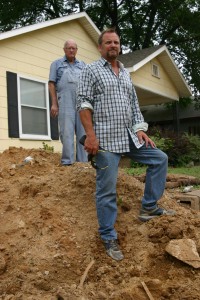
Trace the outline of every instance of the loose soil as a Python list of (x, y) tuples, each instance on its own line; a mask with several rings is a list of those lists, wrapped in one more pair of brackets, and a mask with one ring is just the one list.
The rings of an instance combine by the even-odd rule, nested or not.
[[(126, 174), (122, 167), (119, 171), (117, 190), (118, 196), (118, 216), (116, 224), (120, 246), (125, 256), (124, 260), (117, 262), (107, 256), (98, 235), (98, 228), (95, 205), (95, 170), (87, 163), (76, 163), (69, 167), (63, 167), (59, 165), (60, 155), (56, 153), (50, 153), (42, 149), (9, 148), (0, 155), (0, 300), (99, 300), (103, 299), (122, 300), (146, 300), (150, 299), (159, 300), (169, 299), (174, 300), (200, 300), (200, 269), (196, 269), (168, 254), (165, 250), (166, 246), (171, 239), (191, 238), (196, 244), (198, 253), (200, 253), (200, 212), (181, 206), (175, 199), (180, 191), (166, 188), (164, 196), (159, 202), (163, 207), (175, 209), (178, 214), (174, 217), (161, 216), (143, 224), (137, 218), (144, 187), (144, 183), (137, 178)], [(30, 155), (34, 160), (26, 164), (22, 161)], [(145, 291), (145, 285), (149, 290)]]

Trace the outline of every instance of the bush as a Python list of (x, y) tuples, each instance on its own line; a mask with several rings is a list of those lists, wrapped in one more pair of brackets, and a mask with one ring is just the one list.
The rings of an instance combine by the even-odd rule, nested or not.
[(169, 162), (169, 166), (178, 167), (185, 166), (189, 163), (191, 162), (198, 163), (200, 162), (200, 140), (199, 136), (192, 136), (186, 133), (184, 133), (178, 136), (175, 132), (171, 131), (162, 131), (157, 128), (151, 128), (149, 136), (155, 142), (157, 147), (164, 151), (168, 156)]
[(190, 146), (189, 155), (190, 153), (190, 160), (197, 164), (199, 164), (200, 160), (200, 137), (197, 135), (190, 135), (186, 133), (185, 132), (185, 137), (188, 141)]
[[(149, 131), (148, 135), (155, 143), (158, 148), (165, 152), (168, 156), (169, 166), (174, 167), (184, 167), (191, 163), (193, 163), (197, 165), (200, 164), (200, 137), (197, 135), (190, 135), (187, 133), (183, 133), (179, 135), (172, 131), (161, 130), (157, 127), (151, 127)], [(133, 161), (132, 160), (131, 167), (140, 167), (144, 165)]]

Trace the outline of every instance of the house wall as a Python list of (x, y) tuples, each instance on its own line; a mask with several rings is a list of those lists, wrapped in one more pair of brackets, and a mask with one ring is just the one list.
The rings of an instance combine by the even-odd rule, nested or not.
[[(75, 20), (34, 31), (0, 41), (0, 153), (10, 146), (29, 148), (42, 148), (42, 141), (22, 140), (8, 137), (8, 122), (7, 99), (6, 76), (6, 71), (17, 73), (35, 79), (48, 81), (50, 65), (52, 61), (63, 56), (64, 55), (63, 48), (64, 42), (68, 39), (74, 39), (78, 45), (78, 51), (77, 58), (86, 62), (89, 63), (99, 58), (99, 53), (97, 49), (97, 46), (77, 20)], [(61, 150), (61, 145), (60, 141), (45, 141), (48, 145), (53, 146), (56, 152)]]
[[(170, 98), (173, 100), (178, 100), (179, 96), (177, 91), (171, 79), (166, 72), (157, 58), (154, 58), (154, 59), (143, 66), (136, 71), (131, 73), (131, 77), (136, 87), (138, 86), (139, 87), (145, 90), (147, 90), (154, 93), (159, 94), (165, 97)], [(159, 78), (156, 77), (152, 75), (152, 63), (153, 63), (159, 66)], [(147, 102), (146, 105), (148, 104)]]

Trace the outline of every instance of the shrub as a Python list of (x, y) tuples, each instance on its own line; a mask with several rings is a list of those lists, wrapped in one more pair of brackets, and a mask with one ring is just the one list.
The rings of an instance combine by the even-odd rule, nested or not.
[(200, 137), (197, 135), (190, 135), (186, 133), (185, 132), (185, 137), (188, 141), (190, 146), (190, 150), (189, 150), (191, 162), (192, 161), (195, 163), (199, 163), (200, 161)]
[[(151, 127), (149, 131), (148, 135), (155, 143), (158, 148), (165, 152), (168, 156), (169, 166), (174, 167), (184, 167), (188, 165), (188, 164), (192, 162), (197, 165), (200, 164), (200, 137), (197, 135), (190, 135), (187, 133), (183, 133), (178, 135), (173, 131), (165, 130), (161, 130), (157, 127)], [(140, 167), (145, 166), (132, 160), (131, 165), (132, 168), (136, 167)]]
[(160, 129), (153, 127), (155, 128), (151, 128), (149, 136), (155, 142), (156, 146), (165, 152), (168, 156), (169, 162), (169, 166), (178, 167), (185, 166), (192, 161), (192, 162), (196, 163), (200, 163), (200, 140), (199, 136), (192, 136), (186, 133), (179, 135), (172, 131), (162, 130), (158, 130)]

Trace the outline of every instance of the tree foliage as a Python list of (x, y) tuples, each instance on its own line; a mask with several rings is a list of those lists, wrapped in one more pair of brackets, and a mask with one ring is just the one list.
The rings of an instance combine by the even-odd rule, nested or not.
[(130, 51), (165, 43), (193, 90), (196, 100), (196, 105), (200, 107), (200, 101), (199, 97), (200, 87), (200, 0), (102, 0), (84, 0), (76, 1), (54, 0), (13, 0), (11, 1), (0, 1), (0, 30), (1, 32), (47, 20), (56, 18), (81, 11), (86, 11), (96, 25), (100, 30), (108, 26), (115, 26), (118, 33), (121, 38), (122, 49)]

